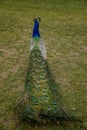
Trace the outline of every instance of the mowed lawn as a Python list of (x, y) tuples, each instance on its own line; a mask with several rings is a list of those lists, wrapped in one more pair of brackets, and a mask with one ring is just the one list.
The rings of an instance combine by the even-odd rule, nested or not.
[[(87, 0), (0, 0), (0, 130), (87, 130)], [(60, 84), (60, 90), (63, 97), (63, 100), (66, 107), (71, 114), (83, 120), (82, 124), (79, 123), (77, 124), (70, 122), (64, 122), (60, 124), (47, 124), (43, 125), (39, 124), (24, 123), (17, 120), (13, 111), (18, 102), (23, 98), (24, 89), (24, 85), (28, 67), (29, 57), (29, 45), (32, 33), (33, 22), (32, 19), (39, 16), (42, 20), (40, 25), (40, 29), (41, 35), (44, 39), (47, 50), (47, 59), (49, 66), (52, 71), (53, 76), (56, 83)]]

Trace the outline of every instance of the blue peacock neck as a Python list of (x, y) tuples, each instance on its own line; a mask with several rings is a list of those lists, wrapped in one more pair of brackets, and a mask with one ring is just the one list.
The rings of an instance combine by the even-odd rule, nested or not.
[(43, 40), (40, 35), (39, 30), (39, 24), (41, 20), (40, 18), (32, 20), (34, 21), (34, 25), (32, 34), (32, 38), (30, 42), (30, 52), (33, 48), (34, 49), (40, 50), (42, 55), (44, 58), (45, 60), (46, 58), (46, 48)]
[(34, 19), (34, 24), (32, 37), (33, 38), (36, 40), (38, 40), (40, 38), (39, 25), (39, 21), (36, 19)]

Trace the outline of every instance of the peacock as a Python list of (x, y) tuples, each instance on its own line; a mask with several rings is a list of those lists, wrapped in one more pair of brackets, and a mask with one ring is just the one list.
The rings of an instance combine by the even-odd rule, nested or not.
[(39, 30), (40, 18), (36, 19), (34, 19), (34, 24), (32, 36), (30, 43), (30, 55), (29, 66), (26, 81), (25, 86), (24, 84), (25, 93), (24, 97), (17, 110), (18, 114), (18, 116), (22, 119), (32, 121), (43, 122), (53, 120), (62, 120), (60, 119), (67, 120), (72, 120), (73, 117), (67, 112), (63, 105), (61, 95), (59, 91), (58, 92), (58, 87), (59, 87), (55, 82), (52, 76), (51, 70), (49, 68), (46, 58), (46, 48), (42, 38), (41, 38)]

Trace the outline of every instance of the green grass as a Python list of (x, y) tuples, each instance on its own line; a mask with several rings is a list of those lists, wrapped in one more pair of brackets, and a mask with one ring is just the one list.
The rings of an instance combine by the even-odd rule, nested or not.
[[(87, 122), (87, 0), (0, 0), (0, 77), (0, 123), (0, 130), (16, 130), (14, 129), (21, 130), (36, 130), (34, 129), (43, 130), (86, 130)], [(17, 122), (14, 115), (13, 111), (14, 107), (17, 103), (22, 97), (24, 88), (23, 88), (27, 71), (29, 58), (29, 43), (31, 36), (33, 23), (32, 19), (36, 17), (41, 17), (42, 21), (41, 20), (40, 30), (42, 37), (45, 39), (47, 51), (47, 58), (48, 62), (53, 74), (55, 81), (60, 84), (61, 90), (65, 104), (69, 111), (74, 115), (84, 120), (83, 124), (66, 123), (60, 124), (36, 125), (21, 123), (17, 127)]]

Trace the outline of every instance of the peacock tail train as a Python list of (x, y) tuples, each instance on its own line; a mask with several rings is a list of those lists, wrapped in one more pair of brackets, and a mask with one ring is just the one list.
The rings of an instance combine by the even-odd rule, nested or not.
[(49, 69), (48, 64), (46, 60), (46, 49), (42, 39), (40, 36), (38, 28), (39, 26), (39, 22), (36, 18), (34, 21), (35, 22), (34, 25), (33, 35), (30, 44), (30, 56), (29, 67), (27, 75), (27, 77), (25, 85), (25, 91), (26, 93), (24, 99), (20, 105), (20, 107), (18, 110), (18, 112), (21, 118), (29, 120), (41, 121), (46, 120), (44, 121), (51, 120), (57, 120), (59, 119), (72, 120), (72, 118), (70, 114), (66, 111), (63, 105), (61, 96), (59, 92), (58, 91), (58, 86), (53, 79), (51, 72)]

